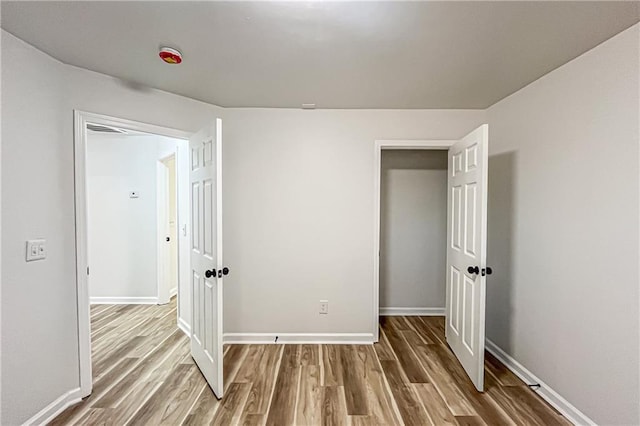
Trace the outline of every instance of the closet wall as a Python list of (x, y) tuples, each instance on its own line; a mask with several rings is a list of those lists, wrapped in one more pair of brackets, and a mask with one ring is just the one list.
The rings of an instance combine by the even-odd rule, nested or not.
[(405, 309), (410, 308), (444, 308), (445, 303), (447, 176), (447, 152), (438, 150), (384, 150), (382, 154), (381, 173), (381, 215), (380, 304), (381, 308)]

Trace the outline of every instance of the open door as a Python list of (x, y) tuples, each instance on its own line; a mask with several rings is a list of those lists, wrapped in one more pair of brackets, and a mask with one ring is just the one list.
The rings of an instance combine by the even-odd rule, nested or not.
[(486, 284), (486, 274), (492, 271), (486, 267), (488, 139), (488, 125), (484, 124), (456, 143), (449, 149), (448, 160), (448, 226), (446, 306), (446, 340), (478, 390), (483, 392), (484, 378), (485, 323)]
[(190, 139), (190, 196), (192, 236), (191, 241), (191, 289), (192, 307), (191, 330), (191, 355), (218, 399), (223, 396), (223, 351), (222, 338), (223, 304), (222, 229), (222, 193), (221, 170), (222, 160), (221, 119), (216, 119), (215, 123), (201, 130)]

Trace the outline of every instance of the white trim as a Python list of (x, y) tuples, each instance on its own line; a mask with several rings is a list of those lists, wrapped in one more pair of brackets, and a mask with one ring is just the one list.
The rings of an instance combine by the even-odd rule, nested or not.
[(458, 140), (402, 140), (376, 140), (375, 143), (380, 150), (410, 150), (415, 149), (438, 150), (447, 150)]
[(373, 273), (373, 298), (372, 321), (371, 327), (375, 342), (379, 341), (379, 327), (378, 327), (380, 311), (379, 302), (379, 265), (380, 243), (380, 192), (381, 164), (382, 150), (420, 149), (435, 150), (447, 150), (458, 140), (375, 140), (374, 147), (374, 222)]
[(81, 388), (76, 388), (65, 393), (44, 408), (39, 412), (24, 423), (22, 425), (45, 425), (52, 421), (57, 416), (70, 406), (81, 401)]
[(94, 305), (95, 304), (158, 304), (158, 297), (90, 297), (90, 304)]
[(191, 336), (191, 332), (190, 325), (182, 318), (178, 318), (177, 324), (179, 329), (183, 331), (190, 339)]
[(394, 307), (379, 307), (380, 316), (445, 316), (445, 307), (418, 308)]
[(574, 425), (596, 425), (596, 423), (588, 417), (525, 367), (490, 340), (486, 338), (486, 350), (492, 354), (517, 376), (527, 384), (540, 384), (539, 388), (535, 390), (541, 397), (557, 410)]
[(78, 345), (80, 389), (80, 398), (91, 395), (92, 385), (91, 352), (91, 332), (89, 306), (88, 277), (88, 270), (89, 266), (87, 244), (87, 205), (86, 182), (86, 153), (87, 137), (86, 126), (88, 122), (148, 133), (188, 140), (191, 133), (183, 131), (140, 122), (77, 110), (74, 110), (74, 192), (75, 214), (76, 250), (76, 273), (78, 325)]
[(87, 205), (86, 182), (86, 143), (87, 139), (86, 128), (88, 116), (79, 111), (74, 111), (74, 187), (76, 242), (76, 267), (78, 339), (80, 391), (80, 397), (82, 398), (90, 395), (92, 390), (91, 339), (91, 331), (89, 305), (88, 278), (89, 272), (87, 236)]
[[(224, 333), (223, 338), (224, 344), (273, 344), (278, 343), (313, 344), (374, 344), (374, 335), (369, 333)], [(276, 343), (276, 336), (278, 338)]]
[(174, 288), (170, 290), (169, 295), (169, 297), (170, 299), (177, 295), (178, 291), (178, 287), (174, 287)]

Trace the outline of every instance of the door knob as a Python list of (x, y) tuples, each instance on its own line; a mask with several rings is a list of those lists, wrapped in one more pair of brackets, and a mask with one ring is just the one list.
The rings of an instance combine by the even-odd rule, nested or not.
[(216, 274), (215, 268), (211, 270), (206, 270), (205, 273), (205, 277), (208, 278), (214, 277)]
[(170, 237), (166, 237), (166, 241), (169, 242), (170, 241)]
[(485, 268), (487, 269), (483, 268), (482, 271), (482, 276), (489, 275), (493, 274), (492, 273), (492, 268), (490, 267)]
[(480, 272), (479, 267), (477, 266), (473, 267), (469, 266), (467, 269), (467, 272), (470, 274), (479, 274)]
[(228, 275), (229, 271), (229, 268), (227, 267), (223, 267), (223, 269), (219, 270), (218, 271), (218, 278), (222, 278), (223, 275)]

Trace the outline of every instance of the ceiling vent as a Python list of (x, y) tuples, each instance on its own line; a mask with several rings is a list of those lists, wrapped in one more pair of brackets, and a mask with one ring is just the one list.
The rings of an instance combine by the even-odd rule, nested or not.
[(126, 132), (124, 130), (104, 125), (102, 125), (87, 123), (87, 129), (95, 132), (106, 133), (112, 133), (125, 134)]

